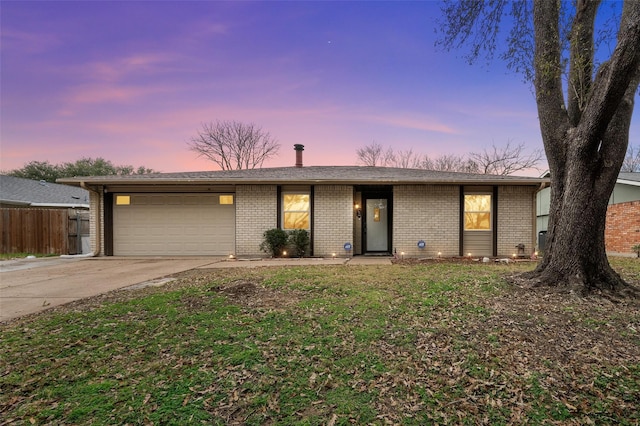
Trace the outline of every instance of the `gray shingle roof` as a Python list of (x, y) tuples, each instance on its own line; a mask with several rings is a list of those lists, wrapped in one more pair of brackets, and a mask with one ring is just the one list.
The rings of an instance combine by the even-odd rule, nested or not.
[(489, 175), (433, 171), (417, 169), (355, 166), (312, 166), (303, 168), (291, 167), (220, 171), (164, 173), (137, 175), (65, 178), (57, 181), (80, 186), (81, 182), (98, 185), (121, 184), (295, 184), (369, 184), (410, 184), (414, 183), (496, 185), (534, 185), (549, 181), (544, 178)]
[(618, 179), (623, 180), (636, 182), (640, 183), (640, 172), (624, 172), (619, 174)]
[(3, 175), (0, 175), (0, 203), (25, 206), (42, 207), (76, 207), (89, 208), (89, 192), (83, 189), (71, 186), (26, 179)]

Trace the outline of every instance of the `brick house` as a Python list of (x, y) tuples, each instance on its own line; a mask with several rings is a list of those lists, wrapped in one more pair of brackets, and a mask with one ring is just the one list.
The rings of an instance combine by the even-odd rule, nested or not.
[[(640, 243), (640, 173), (620, 173), (609, 201), (607, 212), (605, 235), (605, 244), (607, 252), (612, 255), (618, 255), (631, 256), (635, 255), (631, 247)], [(544, 234), (547, 229), (550, 197), (549, 187), (538, 192), (536, 210), (538, 235), (540, 239), (544, 240)]]
[(124, 176), (84, 177), (61, 179), (62, 183), (83, 187), (90, 190), (92, 242), (95, 255), (201, 255), (251, 257), (264, 256), (259, 247), (265, 231), (273, 228), (309, 230), (311, 239), (310, 255), (321, 257), (403, 253), (407, 257), (454, 256), (511, 256), (517, 252), (516, 246), (523, 245), (527, 256), (534, 250), (536, 192), (548, 179), (525, 177), (482, 175), (396, 168), (344, 166), (324, 166), (302, 167), (302, 146), (297, 146), (296, 166), (245, 170), (173, 173)]

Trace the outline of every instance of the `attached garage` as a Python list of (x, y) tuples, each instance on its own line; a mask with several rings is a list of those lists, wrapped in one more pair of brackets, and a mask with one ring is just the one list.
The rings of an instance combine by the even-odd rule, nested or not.
[(121, 193), (113, 195), (113, 254), (122, 256), (141, 255), (156, 255), (160, 256), (175, 255), (206, 255), (225, 256), (235, 253), (235, 198), (233, 194), (204, 194), (200, 193), (186, 194), (132, 194)]

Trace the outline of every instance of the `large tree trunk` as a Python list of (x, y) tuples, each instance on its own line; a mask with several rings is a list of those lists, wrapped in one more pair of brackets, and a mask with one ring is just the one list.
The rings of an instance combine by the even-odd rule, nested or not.
[[(615, 177), (603, 180), (589, 163), (589, 159), (582, 156), (569, 155), (567, 163), (557, 169), (551, 181), (551, 198), (548, 231), (543, 259), (536, 270), (528, 276), (538, 285), (565, 286), (584, 293), (600, 290), (610, 293), (627, 293), (628, 284), (610, 267), (605, 250), (605, 238), (606, 212), (610, 194), (616, 181)], [(567, 145), (579, 145), (578, 141), (567, 141)]]
[(537, 0), (534, 5), (536, 92), (541, 131), (551, 173), (551, 201), (546, 248), (543, 259), (535, 271), (524, 276), (539, 285), (565, 285), (586, 293), (598, 290), (610, 293), (638, 294), (637, 290), (626, 283), (609, 265), (605, 250), (605, 226), (607, 205), (626, 152), (635, 94), (640, 77), (640, 2), (632, 1), (625, 2), (616, 48), (610, 60), (600, 66), (595, 79), (591, 81), (591, 66), (593, 59), (593, 23), (599, 2), (578, 0), (572, 30), (568, 106), (566, 110), (562, 93), (560, 39), (558, 28), (559, 3), (546, 0)]

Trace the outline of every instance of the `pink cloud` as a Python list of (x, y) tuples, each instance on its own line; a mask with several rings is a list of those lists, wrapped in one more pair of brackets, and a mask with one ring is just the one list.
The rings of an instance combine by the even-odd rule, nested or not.
[(20, 52), (37, 53), (45, 52), (53, 47), (61, 44), (59, 37), (53, 34), (31, 32), (14, 30), (13, 30), (5, 25), (2, 31), (2, 51), (14, 49)]
[[(447, 134), (455, 134), (459, 133), (457, 130), (445, 124), (439, 122), (429, 117), (417, 117), (404, 116), (391, 115), (364, 115), (359, 118), (369, 121), (386, 124), (398, 127), (414, 129)], [(394, 112), (393, 114), (398, 114)]]

